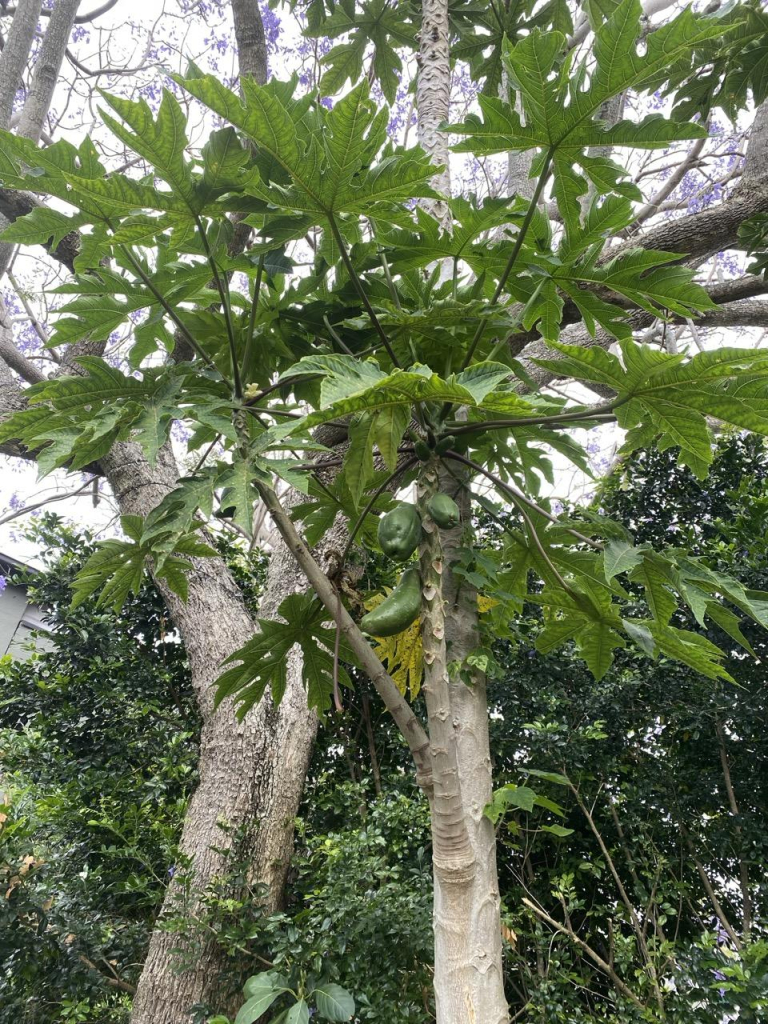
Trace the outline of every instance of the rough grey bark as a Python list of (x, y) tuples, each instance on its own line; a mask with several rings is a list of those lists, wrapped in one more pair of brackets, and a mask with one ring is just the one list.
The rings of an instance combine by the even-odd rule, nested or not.
[[(11, 222), (45, 205), (29, 192), (18, 191), (8, 188), (0, 188), (0, 223)], [(55, 246), (46, 243), (44, 247), (48, 253), (71, 272), (74, 272), (74, 261), (79, 251), (79, 237), (75, 231), (66, 236)]]
[(50, 107), (64, 55), (81, 0), (56, 0), (52, 12), (34, 68), (32, 78), (17, 130), (19, 135), (38, 141)]
[[(22, 75), (29, 56), (43, 0), (22, 0), (16, 9), (11, 26), (0, 56), (0, 128), (6, 130), (10, 127), (14, 101), (18, 90), (22, 84)], [(7, 243), (0, 243), (0, 277), (4, 274), (10, 262), (13, 247)], [(4, 216), (0, 216), (0, 233), (6, 228), (8, 223)]]
[[(213, 711), (213, 684), (223, 659), (252, 637), (255, 628), (230, 573), (220, 559), (196, 560), (186, 604), (160, 585), (173, 622), (186, 642), (193, 684), (203, 720), (200, 757), (200, 782), (189, 806), (180, 843), (182, 856), (190, 869), (178, 872), (169, 886), (161, 917), (187, 915), (191, 921), (200, 907), (200, 894), (216, 879), (225, 876), (229, 861), (223, 852), (237, 836), (236, 857), (251, 862), (253, 882), (264, 887), (264, 905), (269, 911), (279, 907), (292, 847), (293, 827), (317, 725), (316, 714), (308, 709), (298, 661), (293, 659), (285, 698), (277, 711), (267, 699), (238, 724), (230, 706)], [(192, 1005), (210, 1002), (223, 1012), (235, 1009), (225, 987), (223, 955), (201, 925), (194, 937), (190, 968), (179, 973), (179, 936), (165, 930), (162, 921), (154, 932), (134, 1003), (133, 1021), (142, 1024), (188, 1024)], [(134, 444), (116, 445), (100, 466), (114, 490), (121, 512), (145, 515), (175, 486), (179, 473), (169, 448), (163, 449), (154, 468)], [(43, 45), (21, 127), (30, 135), (40, 130), (56, 75), (77, 5), (71, 0), (58, 0), (48, 29), (49, 49)], [(26, 381), (41, 379), (43, 375), (14, 348), (11, 332), (0, 321), (0, 416), (24, 407), (25, 400), (11, 367)], [(264, 40), (259, 13), (254, 0), (240, 0), (235, 11), (239, 48), (248, 72), (263, 81), (266, 75), (265, 49), (259, 64), (259, 39)], [(272, 617), (285, 596), (307, 585), (285, 548), (279, 543), (271, 559), (263, 612)], [(31, 195), (4, 191), (0, 209), (13, 220), (40, 204)], [(79, 245), (74, 235), (52, 252), (70, 270)], [(6, 452), (30, 457), (11, 443), (3, 447)], [(15, 19), (30, 15), (29, 1)], [(66, 360), (66, 372), (77, 372)]]
[(0, 59), (0, 127), (7, 130), (10, 125), (12, 111), (16, 93), (22, 82), (22, 75), (28, 59), (43, 0), (21, 0), (16, 9)]
[(238, 58), (240, 75), (252, 75), (259, 84), (266, 82), (268, 74), (268, 63), (266, 42), (263, 24), (257, 5), (258, 0), (232, 0), (233, 19), (238, 48)]
[[(530, 173), (532, 162), (532, 153), (513, 149), (508, 155), (507, 162), (507, 178), (509, 195), (519, 195), (529, 200), (533, 198), (535, 187), (535, 181), (531, 180)], [(502, 100), (509, 96), (509, 77), (505, 68), (502, 73), (500, 92)], [(525, 117), (519, 95), (516, 95), (514, 105), (522, 123), (525, 123)]]
[[(215, 879), (224, 877), (232, 866), (224, 850), (253, 864), (253, 881), (264, 886), (264, 907), (272, 911), (279, 907), (292, 847), (293, 828), (317, 725), (316, 714), (308, 709), (298, 665), (289, 674), (287, 693), (277, 710), (267, 697), (239, 724), (230, 704), (213, 711), (214, 682), (223, 659), (253, 636), (254, 626), (230, 573), (221, 559), (196, 559), (190, 576), (188, 601), (183, 602), (159, 581), (169, 612), (184, 641), (189, 660), (192, 681), (203, 722), (200, 755), (200, 781), (188, 808), (180, 843), (181, 857), (189, 859), (189, 873), (179, 870), (169, 886), (158, 926), (154, 931), (133, 1007), (132, 1024), (188, 1024), (190, 1006), (211, 1003), (218, 1012), (231, 1011), (234, 992), (226, 991), (221, 950), (203, 927), (193, 927), (202, 907), (201, 896)], [(146, 515), (176, 483), (178, 471), (168, 445), (161, 451), (154, 469), (135, 445), (116, 444), (102, 463), (122, 513)], [(273, 617), (282, 598), (306, 585), (285, 547), (279, 544), (272, 556), (262, 614)], [(179, 916), (188, 920), (195, 934), (187, 949), (176, 933), (163, 929), (164, 921)], [(189, 959), (193, 965), (182, 972), (176, 969)]]
[(768, 177), (768, 99), (757, 108), (751, 130), (747, 149), (743, 176), (741, 181), (735, 190), (737, 194), (750, 188), (755, 179)]

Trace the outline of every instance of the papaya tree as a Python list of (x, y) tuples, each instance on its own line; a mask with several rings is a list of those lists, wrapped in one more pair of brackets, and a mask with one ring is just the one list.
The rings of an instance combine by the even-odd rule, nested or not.
[[(244, 74), (238, 93), (194, 65), (173, 80), (156, 113), (144, 102), (103, 94), (100, 119), (148, 171), (108, 170), (88, 140), (45, 147), (7, 131), (1, 136), (0, 183), (6, 191), (45, 193), (56, 202), (16, 217), (5, 239), (57, 249), (76, 232), (79, 243), (50, 345), (76, 348), (63, 373), (25, 387), (0, 428), (0, 442), (36, 459), (43, 470), (103, 467), (121, 494), (154, 487), (156, 501), (122, 516), (123, 538), (104, 542), (74, 583), (74, 604), (100, 591), (101, 603), (119, 607), (149, 569), (179, 616), (214, 553), (204, 531), (220, 521), (252, 540), (257, 506), (265, 509), (283, 543), (281, 561), (306, 579), (219, 663), (228, 623), (215, 603), (207, 607), (222, 640), (205, 664), (217, 674), (217, 728), (238, 729), (286, 699), (292, 665), (299, 664), (309, 706), (324, 715), (343, 705), (349, 665), (367, 674), (407, 745), (431, 814), (434, 881), (435, 999), (438, 1024), (507, 1022), (494, 831), (485, 678), (493, 668), (490, 638), (511, 637), (525, 601), (539, 605), (546, 622), (536, 644), (546, 654), (572, 641), (596, 679), (610, 668), (615, 650), (632, 644), (647, 656), (676, 659), (709, 679), (729, 679), (722, 652), (706, 637), (671, 622), (679, 604), (741, 639), (740, 616), (768, 624), (768, 595), (747, 589), (687, 550), (636, 544), (624, 526), (599, 513), (560, 514), (548, 495), (555, 462), (587, 469), (586, 430), (614, 427), (626, 453), (652, 445), (679, 450), (679, 461), (703, 478), (712, 459), (711, 422), (768, 434), (768, 357), (758, 348), (703, 344), (699, 330), (764, 322), (761, 276), (729, 281), (696, 270), (726, 246), (760, 251), (768, 191), (764, 160), (768, 115), (759, 108), (739, 191), (719, 205), (639, 231), (648, 215), (631, 166), (638, 153), (707, 142), (706, 119), (717, 106), (733, 117), (765, 99), (765, 14), (751, 5), (650, 23), (637, 0), (589, 5), (575, 24), (566, 4), (491, 9), (495, 25), (473, 7), (425, 1), (421, 8), (311, 4), (307, 32), (351, 40), (331, 49), (319, 91), (300, 91), (297, 78), (263, 84)], [(527, 178), (511, 195), (450, 196), (448, 145), (473, 160), (512, 154)], [(391, 141), (387, 106), (399, 60), (392, 42), (419, 47), (418, 146)], [(451, 37), (483, 91), (466, 117), (449, 125)], [(382, 601), (362, 592), (360, 565), (374, 547), (403, 567), (400, 582)], [(473, 512), (479, 509), (505, 523), (505, 544), (492, 558), (474, 544)], [(171, 427), (185, 423), (195, 463), (167, 488)], [(136, 322), (124, 366), (86, 350), (131, 318)], [(192, 148), (181, 97), (217, 125), (201, 148)], [(242, 1024), (268, 1010), (269, 984), (254, 983)], [(645, 983), (659, 1019), (665, 1015), (663, 994), (650, 957)], [(642, 586), (649, 612), (638, 614), (628, 583)], [(676, 325), (687, 325), (696, 351), (679, 346)], [(193, 635), (189, 660), (206, 662), (205, 646)], [(664, 98), (666, 113), (646, 112), (648, 95)], [(135, 450), (149, 467), (146, 480), (133, 475)], [(515, 526), (497, 514), (500, 506), (515, 508)], [(412, 705), (419, 687), (425, 698), (425, 718)], [(308, 1019), (301, 997), (290, 1019)], [(237, 244), (243, 224), (254, 238)]]

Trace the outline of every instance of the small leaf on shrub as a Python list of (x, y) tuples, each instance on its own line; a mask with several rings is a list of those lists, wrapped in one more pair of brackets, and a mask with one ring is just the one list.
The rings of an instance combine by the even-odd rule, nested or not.
[(340, 1022), (349, 1020), (355, 1012), (355, 1004), (352, 995), (345, 989), (335, 984), (329, 984), (315, 990), (316, 1003), (319, 1015), (329, 1021)]
[(546, 825), (541, 827), (541, 831), (548, 832), (559, 837), (565, 837), (573, 834), (574, 830), (558, 825)]
[(567, 777), (558, 773), (532, 769), (524, 769), (525, 774), (548, 781), (561, 786), (569, 786), (570, 784)]
[(258, 994), (248, 1000), (240, 1009), (235, 1019), (235, 1024), (254, 1024), (259, 1018), (272, 1004), (277, 999), (280, 994), (280, 989), (262, 989)]
[(308, 1024), (309, 1018), (309, 1009), (307, 1004), (302, 998), (290, 1008), (285, 1018), (287, 1024)]
[(259, 974), (249, 977), (246, 981), (243, 989), (246, 1000), (262, 995), (266, 992), (278, 991), (285, 986), (275, 982), (277, 981), (273, 972), (263, 972)]

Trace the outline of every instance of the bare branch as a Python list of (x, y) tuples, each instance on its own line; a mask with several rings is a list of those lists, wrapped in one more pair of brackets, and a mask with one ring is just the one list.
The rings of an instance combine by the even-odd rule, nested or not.
[(688, 172), (697, 161), (707, 141), (707, 137), (697, 140), (678, 167), (663, 184), (645, 206), (641, 208), (635, 219), (634, 224), (640, 224), (658, 211), (662, 203), (672, 194)]
[(4, 303), (0, 297), (0, 357), (9, 367), (17, 372), (27, 383), (34, 384), (45, 380), (46, 376), (24, 354), (19, 351), (14, 343), (12, 329), (7, 320), (7, 313)]
[[(113, 8), (117, 5), (118, 0), (106, 0), (106, 2), (99, 7), (85, 14), (75, 17), (75, 24), (85, 24), (93, 21)], [(3, 12), (3, 16), (13, 15), (17, 12), (17, 7), (6, 7)], [(39, 15), (43, 17), (51, 17), (53, 12), (48, 9), (43, 9)]]
[(24, 507), (17, 510), (0, 519), (0, 526), (4, 525), (20, 517), (54, 502), (64, 500), (78, 496), (91, 487), (94, 481), (98, 478), (94, 477), (89, 479), (79, 487), (73, 490), (56, 494)]
[[(750, 300), (740, 300), (722, 306), (716, 310), (712, 310), (704, 313), (693, 322), (697, 328), (720, 328), (753, 326), (762, 327), (768, 327), (768, 301)], [(675, 322), (685, 322), (685, 318), (675, 318)]]
[(593, 961), (610, 979), (619, 992), (630, 1000), (641, 1009), (645, 1009), (644, 1005), (608, 963), (578, 935), (571, 929), (556, 920), (528, 899), (524, 897), (521, 902), (538, 917), (560, 933), (567, 936), (587, 954)]

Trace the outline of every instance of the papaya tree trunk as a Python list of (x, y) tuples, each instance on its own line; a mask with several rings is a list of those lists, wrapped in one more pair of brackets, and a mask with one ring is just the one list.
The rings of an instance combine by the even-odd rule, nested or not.
[(491, 797), (492, 783), (484, 676), (474, 671), (468, 684), (456, 669), (477, 644), (477, 602), (475, 592), (458, 586), (450, 568), (468, 526), (466, 500), (463, 527), (442, 531), (430, 518), (427, 506), (430, 497), (439, 489), (445, 489), (436, 464), (431, 462), (421, 473), (418, 488), (424, 535), (420, 553), (422, 581), (422, 632), (425, 677), (423, 687), (427, 706), (434, 786), (431, 801), (433, 850), (435, 963), (434, 976), (437, 1024), (503, 1024), (509, 1019), (503, 985), (499, 898), (494, 830), (483, 812)]

